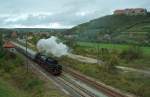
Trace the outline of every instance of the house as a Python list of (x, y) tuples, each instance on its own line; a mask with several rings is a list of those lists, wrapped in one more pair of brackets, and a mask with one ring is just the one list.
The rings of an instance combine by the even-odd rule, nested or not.
[(49, 32), (41, 32), (37, 34), (48, 37), (50, 35)]
[(142, 8), (137, 8), (134, 10), (136, 15), (146, 15), (147, 14), (147, 10)]
[(125, 15), (125, 10), (115, 10), (114, 13), (116, 15)]
[(126, 8), (128, 9), (123, 9), (115, 10), (114, 13), (116, 15), (147, 15), (147, 10), (143, 8)]
[(3, 47), (11, 52), (15, 52), (15, 45), (13, 44), (9, 41), (5, 41), (4, 45), (3, 46)]

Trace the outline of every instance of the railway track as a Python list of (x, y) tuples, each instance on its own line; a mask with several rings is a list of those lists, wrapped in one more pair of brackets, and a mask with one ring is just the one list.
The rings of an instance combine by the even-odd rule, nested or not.
[(65, 68), (66, 73), (67, 72), (76, 78), (84, 82), (89, 84), (90, 85), (94, 87), (98, 90), (102, 92), (109, 97), (135, 97), (137, 96), (127, 93), (123, 93), (120, 91), (109, 86), (103, 84), (97, 81), (96, 80), (82, 74), (70, 68), (66, 67)]
[[(73, 70), (67, 67), (65, 67), (65, 69), (63, 73), (60, 77), (55, 77), (51, 75), (38, 65), (36, 63), (29, 59), (30, 65), (31, 66), (33, 67), (48, 79), (54, 82), (59, 88), (68, 95), (72, 97), (135, 97), (133, 96), (127, 95), (123, 95), (122, 93), (118, 91), (114, 91), (114, 90), (101, 84), (94, 80), (90, 78), (85, 76), (86, 75), (80, 74), (80, 73)], [(67, 75), (69, 74), (70, 76)]]
[(38, 71), (42, 73), (43, 75), (47, 77), (47, 79), (48, 79), (54, 82), (57, 87), (59, 88), (70, 97), (109, 97), (107, 96), (106, 96), (100, 93), (99, 94), (103, 96), (99, 96), (93, 93), (91, 93), (93, 92), (86, 89), (86, 88), (81, 86), (74, 81), (72, 81), (72, 80), (68, 78), (68, 74), (64, 73), (60, 76), (58, 77), (56, 77), (50, 74), (46, 71), (36, 64), (35, 63), (33, 64), (32, 62), (32, 66), (30, 63), (30, 65)]
[(83, 90), (80, 86), (76, 85), (69, 81), (61, 77), (60, 77), (56, 80), (60, 82), (59, 83), (61, 82), (65, 85), (73, 90), (73, 91), (77, 96), (74, 97), (94, 97), (96, 96), (91, 96), (90, 92), (88, 92), (86, 91), (85, 93), (84, 88)]
[[(91, 93), (93, 92), (86, 89), (86, 88), (81, 86), (74, 81), (70, 80), (71, 79), (67, 76), (69, 75), (64, 72), (63, 73), (61, 76), (56, 77), (50, 74), (42, 68), (37, 64), (31, 60), (29, 58), (28, 62), (30, 65), (29, 64), (30, 69), (34, 69), (35, 70), (47, 79), (52, 81), (57, 87), (70, 97), (108, 97), (106, 96), (100, 96), (96, 95), (93, 93)], [(28, 58), (22, 54), (18, 52), (20, 54), (25, 58)]]

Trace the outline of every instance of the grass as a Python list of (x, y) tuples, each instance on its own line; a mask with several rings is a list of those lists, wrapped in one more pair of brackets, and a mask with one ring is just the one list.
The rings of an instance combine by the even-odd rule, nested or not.
[[(85, 42), (78, 42), (78, 45), (84, 48), (90, 48), (94, 49), (99, 48), (103, 48), (116, 49), (120, 50), (127, 49), (129, 45), (123, 44), (110, 44), (106, 43), (108, 44), (103, 43), (99, 43)], [(150, 55), (150, 47), (142, 47), (142, 48), (144, 52), (144, 54), (146, 54)]]
[[(74, 53), (79, 54), (81, 55), (90, 57), (95, 58), (97, 59), (98, 55), (98, 48), (108, 48), (110, 50), (114, 49), (117, 50), (118, 54), (122, 51), (126, 49), (128, 49), (129, 45), (121, 44), (109, 44), (99, 43), (83, 42), (78, 42), (77, 46), (76, 47), (73, 52)], [(119, 65), (124, 66), (136, 68), (141, 69), (146, 69), (150, 68), (150, 59), (149, 61), (150, 57), (150, 47), (141, 47), (141, 48), (143, 52), (143, 56), (140, 58), (133, 60), (129, 61), (129, 62), (124, 59), (120, 59)]]
[[(66, 65), (73, 68), (73, 69), (77, 70), (86, 75), (94, 78), (107, 84), (122, 90), (128, 92), (132, 93), (139, 96), (140, 97), (149, 97), (150, 95), (150, 91), (149, 93), (150, 87), (150, 80), (149, 76), (144, 75), (140, 74), (138, 74), (130, 72), (125, 73), (123, 72), (110, 73), (103, 71), (101, 67), (99, 65), (95, 64), (87, 64), (76, 61), (66, 57), (62, 57), (64, 58), (60, 59), (60, 64)], [(78, 42), (78, 44), (76, 48), (75, 47), (75, 51), (78, 50), (76, 53), (85, 55), (93, 57), (96, 57), (97, 51), (96, 49), (97, 45), (101, 48), (105, 48), (121, 50), (129, 48), (128, 47), (128, 45), (122, 45), (114, 44), (116, 45), (110, 44), (100, 44), (92, 43)], [(144, 53), (148, 55), (150, 52), (149, 47), (143, 47), (144, 51)], [(139, 63), (144, 63), (145, 62), (145, 58), (140, 60), (135, 60), (134, 62), (136, 63), (141, 62)], [(144, 67), (146, 65), (140, 64), (142, 65), (138, 65), (138, 68)], [(129, 66), (129, 62), (128, 64), (123, 64), (121, 65), (128, 66)], [(137, 67), (134, 63), (133, 67)], [(145, 67), (149, 67), (148, 65)], [(121, 62), (124, 63), (126, 62)], [(147, 62), (149, 62), (148, 60)], [(133, 63), (132, 61), (131, 63)]]
[(82, 63), (72, 59), (66, 57), (62, 58), (61, 63), (62, 64), (68, 64), (66, 65), (86, 75), (94, 78), (102, 82), (103, 82), (108, 85), (112, 86), (121, 90), (124, 91), (137, 95), (139, 97), (149, 97), (150, 95), (150, 91), (149, 93), (150, 87), (149, 88), (150, 84), (150, 77), (145, 75), (131, 72), (121, 72), (117, 70), (116, 72), (112, 73), (105, 72), (100, 65), (94, 64), (90, 64)]
[(31, 97), (29, 95), (27, 96), (28, 95), (23, 92), (15, 88), (13, 88), (15, 87), (11, 85), (7, 82), (1, 79), (0, 80), (0, 97)]
[[(127, 49), (129, 46), (130, 45), (122, 44), (110, 44), (100, 43), (84, 42), (77, 42), (77, 46), (73, 49), (73, 53), (74, 53), (85, 56), (95, 58), (97, 59), (98, 53), (98, 48), (105, 48), (112, 49), (116, 49), (118, 52), (119, 53), (123, 50)], [(150, 59), (149, 61), (150, 55), (150, 47), (142, 47), (143, 52), (145, 56), (142, 58), (138, 59), (128, 62), (127, 62), (124, 60), (120, 60), (120, 64), (118, 65), (125, 66), (135, 68), (141, 69), (145, 69), (150, 68)], [(34, 48), (29, 45), (28, 47), (29, 47), (34, 50), (36, 51), (37, 50), (35, 46)]]
[[(119, 53), (123, 50), (127, 49), (130, 46), (126, 44), (112, 44), (100, 43), (84, 42), (77, 42), (77, 46), (73, 49), (73, 53), (85, 56), (90, 57), (97, 59), (98, 55), (98, 48), (105, 48), (112, 49), (116, 49), (118, 52)], [(124, 66), (131, 67), (135, 68), (144, 69), (150, 68), (150, 59), (149, 61), (150, 57), (150, 47), (141, 47), (145, 56), (142, 58), (138, 59), (128, 62), (124, 61), (126, 60), (121, 60), (119, 65)], [(29, 44), (28, 47), (36, 51), (37, 51), (37, 50), (35, 46), (35, 45), (31, 47)], [(34, 43), (29, 42), (32, 44)]]
[[(40, 74), (36, 73), (34, 69), (33, 72), (31, 68), (28, 72), (27, 74), (26, 71), (24, 63), (25, 62), (24, 58), (20, 55), (19, 54), (15, 55), (12, 56), (11, 53), (7, 52), (6, 53), (3, 57), (0, 58), (0, 79), (5, 80), (3, 81), (9, 82), (8, 87), (8, 88), (10, 87), (11, 90), (16, 89), (17, 89), (18, 92), (13, 92), (16, 94), (11, 94), (9, 90), (7, 92), (7, 86), (5, 90), (5, 88), (3, 88), (3, 84), (2, 86), (0, 82), (0, 90), (2, 87), (2, 91), (0, 91), (0, 97), (20, 97), (24, 97), (23, 93), (22, 95), (20, 96), (17, 95), (20, 95), (19, 93), (22, 93), (22, 92), (23, 91), (27, 97), (66, 97), (66, 95), (57, 89), (55, 85), (50, 81), (44, 80), (46, 78), (42, 78), (42, 74), (40, 77)], [(12, 86), (13, 89), (11, 89)], [(2, 96), (1, 95), (2, 93)], [(9, 95), (10, 93), (10, 96)]]

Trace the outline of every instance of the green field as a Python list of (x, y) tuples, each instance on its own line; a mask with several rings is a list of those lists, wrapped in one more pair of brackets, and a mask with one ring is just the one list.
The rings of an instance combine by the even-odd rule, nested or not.
[[(129, 45), (123, 44), (110, 44), (100, 43), (84, 42), (77, 42), (77, 46), (76, 47), (73, 51), (73, 53), (74, 53), (85, 56), (90, 57), (97, 59), (98, 57), (98, 47), (99, 49), (102, 48), (108, 48), (109, 50), (113, 50), (112, 49), (117, 51), (118, 55), (119, 54), (124, 50), (128, 49)], [(141, 47), (143, 52), (143, 53), (142, 57), (128, 62), (124, 59), (120, 59), (119, 64), (120, 65), (130, 67), (142, 69), (146, 69), (150, 68), (150, 59), (149, 61), (150, 57), (150, 47)], [(101, 55), (100, 52), (99, 54)]]
[[(77, 44), (82, 47), (89, 48), (97, 49), (98, 48), (105, 48), (112, 49), (116, 49), (120, 50), (127, 49), (129, 45), (123, 44), (111, 44), (99, 43), (85, 42), (78, 42)], [(150, 47), (142, 47), (142, 48), (144, 52), (144, 54), (150, 55)]]

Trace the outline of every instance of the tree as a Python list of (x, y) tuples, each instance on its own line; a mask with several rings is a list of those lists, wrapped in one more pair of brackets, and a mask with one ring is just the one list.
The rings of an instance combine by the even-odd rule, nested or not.
[(0, 58), (4, 56), (3, 45), (3, 36), (1, 32), (0, 33)]
[(69, 37), (71, 38), (65, 38), (66, 42), (66, 44), (70, 47), (75, 48), (77, 44), (77, 42), (75, 38), (73, 37)]
[(119, 64), (119, 58), (116, 50), (111, 50), (111, 51), (106, 48), (101, 48), (101, 58), (103, 62), (103, 66), (102, 64), (104, 70), (107, 72), (115, 72), (115, 68), (116, 70), (115, 66)]
[(119, 59), (117, 55), (115, 54), (111, 54), (109, 59), (106, 61), (105, 66), (106, 64), (105, 68), (107, 72), (115, 72), (115, 68), (116, 70), (115, 66), (119, 64)]
[(109, 54), (110, 53), (108, 49), (106, 48), (101, 48), (100, 52), (101, 56), (100, 57), (102, 61), (107, 61), (109, 58), (110, 57)]
[(147, 40), (149, 46), (150, 44), (150, 32), (148, 32), (146, 36), (147, 36), (146, 40)]
[(1, 31), (0, 33), (0, 51), (2, 51), (2, 45), (3, 45), (2, 41), (3, 39)]

